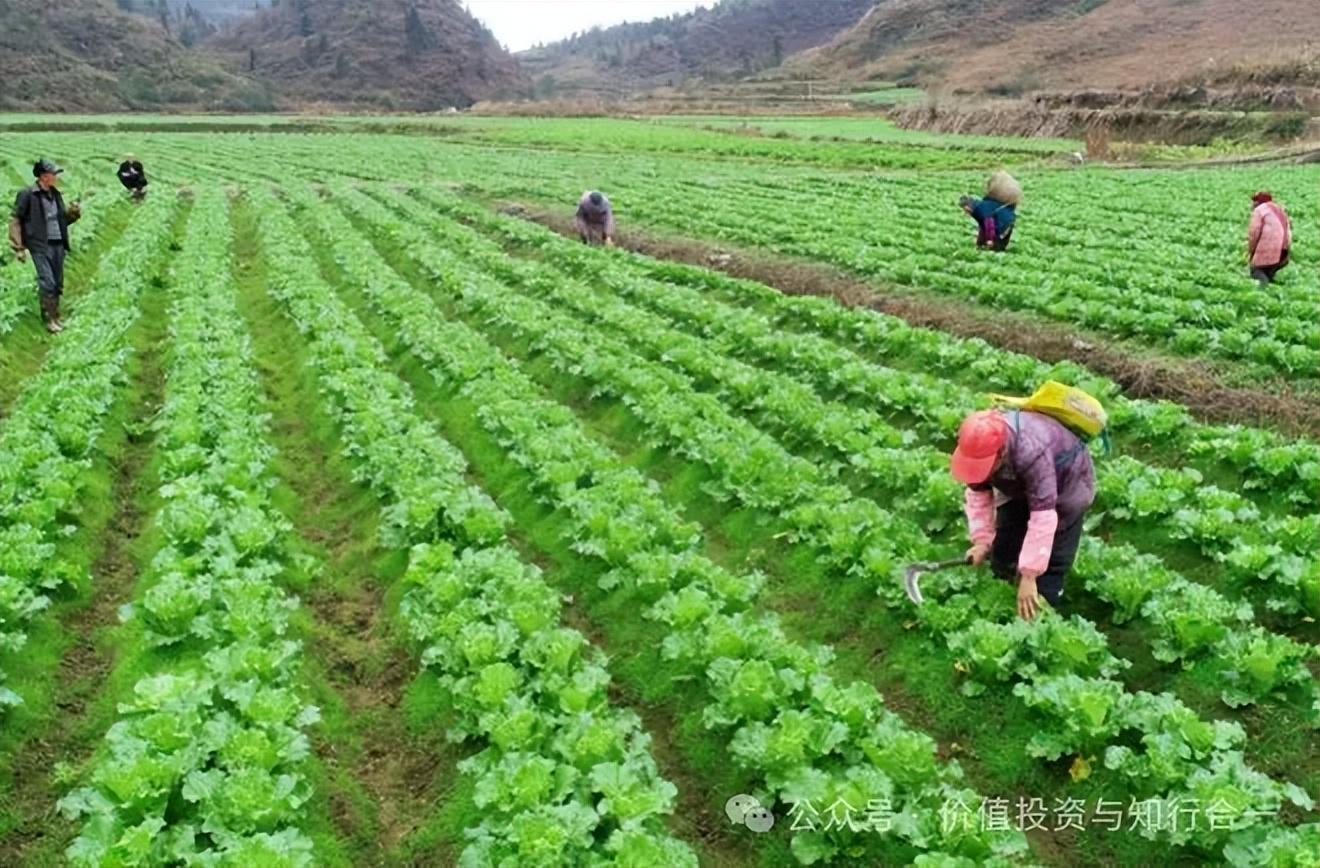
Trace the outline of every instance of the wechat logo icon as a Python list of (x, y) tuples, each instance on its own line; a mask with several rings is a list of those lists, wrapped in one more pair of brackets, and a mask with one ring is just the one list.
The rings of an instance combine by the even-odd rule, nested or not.
[(740, 794), (732, 797), (726, 802), (726, 814), (734, 825), (744, 825), (752, 831), (759, 834), (769, 831), (774, 825), (775, 819), (772, 812), (760, 804), (759, 800), (752, 796), (745, 794)]

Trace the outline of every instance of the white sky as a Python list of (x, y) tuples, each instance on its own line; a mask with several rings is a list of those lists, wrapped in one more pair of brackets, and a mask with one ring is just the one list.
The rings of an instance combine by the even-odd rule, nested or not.
[(596, 25), (604, 27), (628, 21), (643, 21), (713, 5), (714, 0), (463, 0), (470, 11), (487, 26), (506, 47), (513, 51), (525, 50), (538, 43), (549, 43)]

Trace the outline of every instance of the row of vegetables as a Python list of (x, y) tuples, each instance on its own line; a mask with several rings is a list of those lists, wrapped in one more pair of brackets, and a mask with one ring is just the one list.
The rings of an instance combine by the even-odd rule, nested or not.
[(451, 701), (455, 719), (449, 735), (481, 748), (459, 768), (473, 779), (474, 800), (483, 820), (469, 831), (464, 865), (696, 865), (694, 853), (666, 830), (665, 818), (673, 809), (676, 788), (661, 776), (636, 713), (613, 706), (604, 657), (579, 631), (562, 626), (562, 599), (535, 567), (522, 561), (504, 536), (510, 517), (467, 481), (465, 458), (413, 410), (411, 392), (389, 369), (382, 348), (323, 279), (297, 224), (269, 193), (253, 192), (251, 200), (273, 269), (270, 289), (305, 338), (319, 385), (363, 481), (380, 499), (387, 523), (382, 543), (411, 550), (399, 617)]
[[(876, 176), (824, 170), (780, 169), (772, 178), (740, 159), (696, 162), (677, 154), (619, 153), (596, 183), (610, 191), (625, 220), (807, 257), (879, 278), (1086, 325), (1192, 355), (1238, 360), (1264, 376), (1310, 377), (1320, 353), (1314, 331), (1307, 328), (1315, 285), (1305, 234), (1314, 222), (1305, 194), (1314, 172), (1304, 168), (1186, 173), (1041, 172), (1029, 177), (1020, 235), (1009, 257), (985, 257), (968, 248), (968, 225), (956, 208), (932, 211), (932, 202), (950, 202), (982, 180), (952, 171)], [(401, 161), (476, 187), (488, 195), (569, 202), (580, 193), (581, 178), (600, 174), (599, 158), (570, 148), (571, 136), (531, 148), (447, 145), (440, 154), (426, 143), (400, 137), (389, 144)], [(1240, 200), (1261, 184), (1273, 188), (1295, 213), (1296, 265), (1279, 285), (1262, 291), (1247, 279), (1242, 257), (1246, 204), (1239, 219), (1225, 219), (1223, 202)], [(321, 177), (328, 162), (342, 175), (388, 180), (375, 165), (379, 145), (366, 136), (343, 135), (279, 139), (298, 173)], [(271, 142), (233, 138), (217, 143), (217, 159), (204, 167), (220, 178), (272, 149)], [(1109, 197), (1095, 213), (1097, 190)]]
[[(639, 357), (630, 343), (587, 328), (555, 307), (507, 288), (486, 273), (491, 261), (465, 259), (435, 244), (435, 238), (446, 238), (446, 246), (463, 248), (453, 225), (397, 195), (388, 195), (388, 207), (372, 206), (361, 196), (346, 198), (346, 205), (391, 237), (435, 278), (437, 290), (467, 315), (516, 333), (566, 375), (590, 381), (594, 390), (617, 396), (650, 431), (657, 444), (707, 466), (717, 479), (718, 495), (778, 513), (799, 538), (842, 569), (889, 581), (894, 564), (927, 551), (921, 529), (858, 498), (748, 424), (729, 415), (715, 398), (695, 391), (685, 377)], [(1138, 732), (1135, 762), (1114, 751), (1111, 768), (1128, 778), (1136, 790), (1215, 801), (1220, 797), (1236, 799), (1242, 822), (1231, 833), (1267, 848), (1291, 846), (1293, 832), (1262, 820), (1286, 801), (1309, 807), (1309, 798), (1295, 786), (1277, 783), (1249, 768), (1241, 751), (1243, 733), (1232, 726), (1207, 724), (1171, 696), (1152, 700), (1166, 709), (1158, 716), (1128, 714), (1130, 704), (1150, 695), (1125, 693), (1119, 683), (1100, 676), (1108, 666), (1093, 667), (1089, 651), (1081, 662), (1063, 654), (1076, 670), (1041, 660), (1037, 673), (1021, 682), (1025, 701), (1042, 713), (1043, 726), (1077, 750), (1090, 749), (1093, 736), (1117, 748), (1133, 740), (1129, 733)], [(1240, 859), (1242, 853), (1221, 829), (1219, 834), (1202, 833), (1194, 844), (1216, 851), (1226, 846)], [(1228, 736), (1206, 739), (1186, 732), (1188, 720)], [(1112, 694), (1089, 729), (1083, 709)], [(1168, 744), (1181, 761), (1172, 765), (1154, 762)], [(1066, 647), (1095, 645), (1089, 640), (1061, 643)], [(470, 348), (473, 337), (449, 342)], [(1089, 626), (1072, 621), (1074, 633)]]
[[(1097, 675), (1114, 674), (1122, 665), (1108, 656), (1102, 645), (1095, 642), (1083, 631), (1079, 632), (1068, 629), (1060, 628), (1055, 630), (1055, 636), (1064, 636), (1063, 640), (1056, 641), (1049, 638), (1047, 632), (1041, 631), (1041, 635), (1046, 637), (1037, 642), (1039, 649), (1033, 648), (1027, 658), (1007, 662), (999, 661), (997, 657), (990, 653), (985, 654), (985, 660), (994, 661), (993, 664), (983, 664), (977, 661), (977, 670), (982, 676), (981, 683), (987, 683), (1003, 678), (1010, 679), (1010, 681), (1046, 672), (1053, 673), (1060, 668), (1048, 663), (1050, 659), (1047, 649), (1056, 646), (1069, 646), (1072, 650), (1068, 653), (1054, 652), (1067, 660), (1083, 660), (1085, 664), (1078, 664), (1078, 671), (1096, 671)], [(1115, 707), (1122, 706), (1122, 714), (1115, 712), (1114, 719), (1136, 719), (1144, 717), (1148, 720), (1160, 715), (1168, 716), (1173, 713), (1167, 710), (1161, 711), (1156, 716), (1150, 706), (1134, 707), (1123, 706), (1123, 699), (1119, 701)], [(614, 541), (614, 551), (623, 551), (640, 532), (637, 528), (623, 521), (611, 528), (611, 533), (619, 534)], [(434, 503), (428, 504), (426, 497), (418, 495), (413, 501), (413, 510), (396, 509), (395, 516), (402, 522), (401, 526), (407, 525), (408, 521), (403, 518), (405, 512), (411, 512), (416, 516), (423, 516)], [(1242, 450), (1247, 457), (1243, 464), (1251, 474), (1257, 474), (1258, 479), (1266, 479), (1265, 470), (1253, 463), (1245, 463), (1251, 460), (1250, 456), (1259, 453), (1248, 450)], [(988, 631), (982, 631), (982, 635), (971, 638), (969, 648), (983, 641), (993, 645), (995, 641), (1000, 641)], [(1229, 745), (1236, 744), (1236, 738), (1232, 734), (1216, 733), (1214, 740), (1223, 745)], [(901, 471), (896, 463), (894, 472), (902, 472), (907, 478), (919, 470), (922, 462), (917, 462), (910, 467), (905, 467)], [(1119, 565), (1131, 570), (1137, 570), (1140, 565), (1132, 559), (1138, 556), (1131, 552), (1131, 557)], [(743, 496), (754, 497), (759, 490), (756, 485), (748, 484), (743, 489)], [(812, 854), (812, 844), (808, 838), (806, 843), (798, 849), (806, 855)], [(883, 429), (876, 427), (864, 427), (858, 430), (867, 433), (883, 433)], [(1275, 462), (1275, 467), (1293, 468), (1299, 465), (1295, 462), (1285, 462)], [(756, 468), (751, 468), (748, 478), (754, 481), (760, 479), (759, 472)], [(896, 457), (902, 449), (902, 441), (896, 443), (890, 448)], [(1209, 435), (1201, 436), (1205, 431), (1197, 431), (1198, 443), (1205, 443)], [(458, 554), (450, 553), (449, 557), (453, 557), (455, 561), (461, 561), (463, 555), (461, 546)], [(434, 563), (446, 563), (445, 555), (437, 554), (434, 558)], [(1276, 843), (1283, 842), (1284, 836), (1282, 831), (1271, 840)], [(1031, 670), (1033, 666), (1037, 670), (1029, 675), (1019, 674), (1019, 669)], [(1024, 640), (1020, 642), (1010, 642), (1011, 645), (1032, 645), (1030, 641)], [(1122, 766), (1123, 761), (1122, 757), (1115, 756), (1115, 765)], [(1290, 449), (1290, 445), (1284, 444), (1272, 447), (1278, 449)], [(401, 533), (400, 537), (396, 537), (395, 543), (399, 543), (407, 538)], [(1232, 437), (1233, 433), (1215, 434), (1219, 437)], [(1128, 732), (1134, 732), (1147, 726), (1143, 722), (1142, 727), (1135, 727)], [(766, 500), (762, 505), (771, 508), (772, 500)], [(1041, 751), (1047, 751), (1049, 745), (1041, 745)], [(969, 649), (968, 655), (970, 661), (975, 659)], [(621, 575), (617, 575), (619, 581), (628, 580)], [(601, 549), (606, 550), (608, 546), (601, 542)], [(1163, 418), (1156, 418), (1155, 422), (1163, 422)], [(1299, 484), (1297, 489), (1303, 489), (1305, 485)], [(1181, 434), (1185, 429), (1180, 428), (1176, 430)], [(491, 567), (481, 567), (488, 572)], [(949, 589), (957, 592), (958, 588), (954, 587)], [(1106, 553), (1101, 550), (1097, 557)], [(650, 521), (653, 516), (648, 516), (646, 521)], [(495, 421), (489, 421), (490, 425), (495, 425)], [(851, 435), (858, 431), (850, 431)], [(474, 515), (481, 511), (473, 511)], [(1043, 662), (1035, 662), (1036, 658)], [(1237, 441), (1241, 443), (1241, 436)], [(1188, 448), (1195, 449), (1195, 445)], [(1109, 562), (1114, 562), (1112, 557)], [(474, 571), (479, 568), (474, 566)], [(766, 481), (767, 485), (772, 483)], [(561, 466), (560, 470), (565, 471)], [(1078, 652), (1078, 648), (1083, 649)]]
[[(986, 400), (957, 384), (872, 363), (850, 349), (815, 334), (785, 331), (775, 320), (738, 305), (722, 304), (695, 288), (648, 278), (649, 264), (629, 269), (518, 221), (509, 221), (463, 206), (464, 219), (485, 221), (489, 230), (524, 244), (544, 246), (541, 253), (571, 274), (595, 279), (639, 306), (650, 308), (709, 338), (705, 343), (688, 343), (685, 358), (695, 366), (717, 364), (710, 356), (727, 353), (793, 372), (811, 386), (889, 410), (906, 420), (905, 432), (886, 427), (872, 412), (823, 402), (790, 378), (744, 369), (738, 389), (770, 417), (794, 416), (854, 466), (865, 469), (876, 461), (895, 484), (895, 463), (907, 460), (909, 472), (899, 478), (935, 487), (919, 506), (927, 513), (951, 501), (939, 489), (939, 454), (911, 446), (911, 431), (929, 443), (946, 446), (960, 418)], [(1320, 614), (1320, 559), (1312, 542), (1320, 533), (1320, 515), (1272, 514), (1280, 501), (1308, 508), (1320, 494), (1320, 446), (1308, 440), (1276, 445), (1279, 454), (1240, 462), (1242, 475), (1272, 490), (1264, 508), (1243, 494), (1207, 483), (1199, 470), (1156, 467), (1122, 454), (1099, 462), (1100, 501), (1109, 519), (1153, 521), (1172, 539), (1188, 539), (1216, 562), (1238, 593), (1263, 593), (1271, 609), (1296, 619)], [(1187, 453), (1202, 454), (1218, 450), (1246, 458), (1246, 445), (1261, 439), (1250, 429), (1181, 427)], [(656, 330), (673, 328), (630, 307), (615, 305), (615, 326), (655, 339)], [(1147, 416), (1132, 412), (1133, 401), (1115, 403), (1116, 429), (1151, 438), (1158, 436)], [(799, 300), (776, 294), (766, 302), (793, 309)], [(683, 337), (672, 334), (662, 352), (673, 358)], [(774, 392), (747, 382), (748, 375), (774, 380)], [(1061, 372), (1037, 370), (1036, 384)], [(851, 312), (862, 327), (870, 314)], [(1024, 394), (1033, 381), (1015, 378)], [(430, 197), (442, 207), (462, 207)], [(897, 447), (907, 459), (892, 455)]]
[[(1240, 172), (1198, 173), (1196, 190), (1170, 174), (1124, 175), (1114, 185), (1125, 202), (1123, 209), (1104, 207), (1096, 219), (1092, 184), (1109, 178), (1088, 172), (1086, 186), (1060, 172), (1031, 176), (1012, 250), (1004, 257), (986, 257), (971, 247), (964, 216), (949, 204), (981, 180), (951, 173), (859, 178), (840, 174), (783, 175), (770, 180), (746, 166), (661, 167), (639, 160), (618, 164), (605, 182), (627, 223), (668, 228), (690, 237), (719, 240), (831, 264), (870, 277), (967, 299), (993, 307), (1037, 314), (1189, 355), (1237, 361), (1260, 376), (1312, 379), (1320, 349), (1307, 312), (1316, 287), (1305, 240), (1297, 240), (1298, 259), (1279, 284), (1263, 290), (1247, 279), (1243, 254), (1250, 179)], [(553, 201), (571, 194), (576, 158), (560, 154), (554, 160), (507, 153), (486, 180), (472, 182), (486, 194)], [(1274, 175), (1274, 182), (1296, 194), (1288, 198), (1299, 236), (1308, 231), (1306, 188), (1314, 173), (1298, 169)], [(1181, 211), (1141, 207), (1149, 196), (1176, 199)], [(1224, 220), (1223, 201), (1244, 202), (1238, 220)], [(470, 159), (450, 160), (447, 169), (461, 176)], [(1210, 252), (1198, 249), (1205, 236), (1216, 242)]]
[[(677, 366), (731, 404), (742, 408), (789, 440), (827, 448), (830, 459), (857, 472), (909, 514), (923, 518), (928, 526), (957, 522), (959, 491), (948, 475), (946, 453), (913, 444), (911, 433), (891, 427), (873, 413), (820, 399), (810, 386), (777, 371), (810, 368), (817, 380), (851, 370), (856, 381), (873, 371), (897, 385), (883, 394), (918, 396), (891, 402), (922, 420), (942, 416), (932, 386), (904, 381), (900, 373), (877, 369), (825, 340), (814, 345), (778, 331), (755, 313), (719, 304), (690, 291), (638, 277), (616, 257), (603, 256), (520, 223), (490, 217), (492, 227), (539, 241), (541, 257), (562, 264), (566, 272), (596, 279), (607, 291), (563, 279), (564, 272), (520, 267), (499, 248), (451, 224), (449, 238), (487, 269), (626, 337), (652, 357)], [(1120, 621), (1142, 614), (1152, 626), (1156, 656), (1161, 659), (1214, 659), (1226, 679), (1225, 695), (1240, 705), (1246, 692), (1259, 699), (1276, 690), (1303, 684), (1302, 703), (1315, 715), (1317, 692), (1305, 666), (1311, 647), (1243, 624), (1253, 620), (1251, 609), (1207, 587), (1189, 582), (1130, 548), (1089, 541), (1078, 572), (1101, 597), (1114, 604)], [(1252, 529), (1281, 555), (1270, 566), (1277, 571), (1294, 562), (1298, 577), (1319, 567), (1308, 543), (1320, 530), (1313, 519), (1275, 518)], [(1229, 576), (1245, 586), (1274, 579), (1274, 600), (1295, 614), (1313, 603), (1301, 581), (1287, 585), (1275, 579), (1279, 572), (1261, 570)], [(1113, 478), (1124, 479), (1107, 459), (1098, 466), (1103, 501), (1112, 513), (1134, 508), (1127, 491), (1113, 487)], [(726, 355), (730, 343), (756, 344), (766, 368), (744, 364)], [(1169, 521), (1173, 534), (1209, 523), (1203, 513), (1188, 507)], [(713, 336), (710, 340), (683, 333), (670, 320), (640, 309), (641, 304), (668, 311), (681, 322)], [(1230, 560), (1246, 543), (1240, 534), (1228, 534), (1218, 542)], [(1228, 491), (1191, 489), (1200, 500), (1233, 501)], [(1263, 654), (1276, 663), (1268, 675), (1244, 664)], [(950, 388), (958, 414), (971, 408), (971, 399)], [(1149, 477), (1170, 474), (1129, 460), (1126, 465)], [(1238, 516), (1245, 519), (1255, 508), (1238, 504)], [(918, 427), (926, 435), (936, 435), (930, 423)], [(825, 350), (813, 356), (812, 347), (824, 344)]]
[(197, 201), (169, 276), (170, 312), (164, 401), (152, 424), (159, 505), (151, 521), (160, 542), (139, 578), (140, 594), (120, 612), (125, 622), (119, 664), (138, 675), (86, 773), (86, 783), (59, 802), (65, 815), (81, 822), (81, 833), (67, 851), (73, 865), (121, 865), (314, 866), (313, 841), (302, 829), (312, 787), (304, 765), (311, 751), (307, 731), (320, 717), (300, 691), (301, 644), (291, 637), (290, 619), (297, 601), (281, 586), (290, 556), (285, 542), (291, 528), (272, 503), (271, 447), (249, 340), (243, 330), (232, 277), (227, 203), (221, 190), (207, 189)]
[[(137, 315), (136, 301), (159, 266), (163, 239), (168, 236), (176, 203), (163, 198), (140, 211), (122, 237), (102, 259), (71, 319), (69, 330), (47, 355), (44, 367), (26, 382), (0, 428), (0, 583), (0, 648), (18, 653), (26, 642), (28, 625), (64, 587), (86, 586), (87, 576), (60, 549), (61, 542), (74, 533), (98, 439), (125, 379), (130, 349), (127, 334)], [(20, 704), (23, 698), (0, 683), (0, 707)]]
[[(916, 383), (916, 399), (934, 390), (950, 392), (948, 401), (917, 403), (918, 415), (933, 437), (948, 437), (947, 421), (977, 400), (963, 384), (974, 383), (977, 390), (1027, 394), (1040, 383), (1053, 378), (1077, 384), (1103, 400), (1116, 445), (1154, 453), (1154, 460), (1172, 461), (1181, 466), (1201, 464), (1207, 472), (1222, 473), (1225, 465), (1234, 469), (1239, 486), (1261, 503), (1286, 502), (1307, 511), (1320, 506), (1320, 445), (1313, 440), (1290, 439), (1268, 429), (1201, 423), (1182, 404), (1127, 398), (1118, 384), (1073, 362), (1047, 363), (1026, 355), (997, 348), (978, 338), (958, 338), (944, 332), (912, 326), (896, 317), (865, 308), (848, 307), (825, 298), (786, 295), (767, 286), (676, 263), (638, 258), (629, 263), (640, 273), (679, 288), (684, 287), (729, 300), (733, 308), (763, 308), (775, 335), (801, 343), (811, 369), (837, 367), (842, 373), (829, 380), (814, 376), (820, 387), (865, 400), (887, 401), (897, 409), (905, 409), (910, 400), (904, 383)], [(820, 336), (832, 337), (897, 368), (918, 371), (904, 380), (883, 380), (884, 391), (876, 393), (877, 382), (857, 374), (853, 356), (819, 341)], [(758, 328), (744, 340), (730, 334), (727, 342), (731, 351), (747, 353), (765, 340), (765, 331)], [(681, 295), (683, 310), (692, 311), (692, 292)], [(662, 299), (669, 304), (681, 303), (672, 293)]]
[[(570, 410), (546, 398), (539, 387), (467, 325), (441, 316), (434, 302), (415, 291), (361, 235), (328, 204), (304, 196), (301, 213), (359, 290), (438, 380), (478, 404), (478, 421), (531, 478), (537, 498), (568, 516), (576, 550), (610, 567), (603, 583), (616, 592), (636, 595), (648, 618), (666, 626), (663, 655), (682, 668), (707, 697), (705, 724), (728, 742), (732, 760), (771, 801), (784, 805), (806, 800), (827, 805), (841, 799), (858, 808), (883, 802), (894, 816), (893, 838), (863, 827), (798, 832), (792, 836), (792, 849), (804, 863), (840, 856), (862, 859), (877, 852), (922, 865), (1020, 864), (1026, 845), (1020, 834), (941, 826), (939, 807), (954, 798), (976, 810), (982, 799), (966, 787), (956, 763), (940, 763), (933, 740), (904, 726), (869, 684), (840, 682), (830, 675), (831, 650), (795, 642), (785, 635), (776, 618), (755, 608), (763, 577), (726, 571), (701, 554), (698, 530), (662, 499), (655, 485), (590, 437)], [(447, 254), (426, 229), (398, 221), (361, 198), (356, 203), (381, 220), (446, 287), (483, 277), (477, 271), (447, 271)]]

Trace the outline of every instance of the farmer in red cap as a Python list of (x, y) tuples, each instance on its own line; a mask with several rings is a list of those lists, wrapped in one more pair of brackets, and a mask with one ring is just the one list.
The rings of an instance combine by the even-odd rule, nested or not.
[(1250, 275), (1263, 288), (1272, 282), (1279, 271), (1288, 264), (1291, 242), (1291, 229), (1289, 219), (1281, 206), (1274, 202), (1271, 193), (1263, 191), (1255, 194), (1252, 198), (1254, 205), (1248, 232), (1248, 250), (1250, 265)]
[(1084, 442), (1056, 419), (1034, 412), (1014, 410), (989, 410), (972, 413), (962, 423), (950, 467), (955, 478), (968, 486), (964, 496), (971, 543), (968, 559), (979, 566), (989, 555), (994, 576), (1007, 581), (1018, 581), (1017, 608), (1022, 619), (1033, 620), (1039, 609), (1039, 596), (1057, 607), (1063, 592), (1064, 580), (1073, 563), (1079, 546), (1085, 514), (1094, 500), (1095, 486), (1093, 462)]

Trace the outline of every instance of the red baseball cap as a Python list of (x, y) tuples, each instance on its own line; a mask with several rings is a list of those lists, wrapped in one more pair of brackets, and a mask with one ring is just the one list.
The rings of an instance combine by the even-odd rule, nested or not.
[(960, 482), (970, 485), (985, 482), (993, 472), (1000, 450), (1007, 441), (1009, 432), (1008, 423), (1000, 413), (990, 410), (974, 412), (966, 417), (960, 426), (957, 446), (951, 458), (951, 474)]

